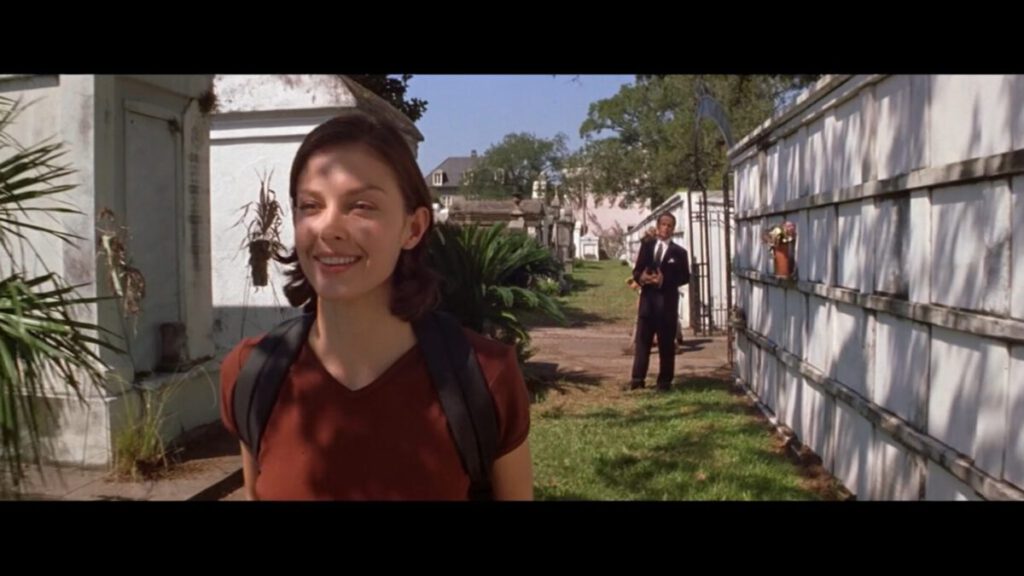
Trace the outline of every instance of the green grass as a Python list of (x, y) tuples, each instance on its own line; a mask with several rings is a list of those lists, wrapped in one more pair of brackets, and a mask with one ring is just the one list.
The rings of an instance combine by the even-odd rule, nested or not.
[[(626, 279), (631, 275), (631, 268), (616, 260), (606, 261), (576, 261), (570, 279), (572, 288), (568, 295), (558, 298), (570, 326), (579, 326), (603, 323), (632, 322), (636, 316), (637, 295), (626, 284)], [(535, 326), (551, 324), (534, 316), (527, 319), (528, 325)]]
[(604, 406), (575, 410), (539, 405), (534, 412), (531, 440), (534, 461), (535, 491), (537, 500), (812, 500), (820, 497), (802, 482), (797, 468), (776, 450), (776, 441), (767, 425), (750, 413), (743, 397), (731, 393), (724, 382), (708, 379), (691, 379), (683, 389), (664, 394), (636, 392), (617, 402), (607, 401)]
[[(585, 381), (548, 383), (543, 390), (553, 387), (561, 393), (545, 400), (542, 394), (533, 406), (531, 439), (537, 500), (814, 500), (833, 497), (826, 479), (803, 477), (801, 469), (781, 452), (778, 440), (765, 420), (751, 408), (746, 397), (734, 393), (727, 381), (709, 378), (687, 378), (683, 387), (666, 394), (645, 391), (621, 394), (607, 375), (591, 374)], [(572, 276), (573, 290), (559, 299), (570, 325), (584, 329), (601, 324), (629, 324), (635, 320), (637, 296), (625, 283), (631, 269), (617, 261), (577, 262)]]

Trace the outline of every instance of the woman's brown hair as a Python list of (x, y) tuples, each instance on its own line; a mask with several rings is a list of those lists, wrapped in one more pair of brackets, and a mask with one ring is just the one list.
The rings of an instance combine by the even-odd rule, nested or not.
[[(416, 246), (401, 253), (392, 277), (391, 313), (407, 322), (415, 320), (434, 307), (438, 300), (437, 277), (426, 263), (427, 247), (433, 227), (433, 218), (430, 194), (411, 149), (398, 129), (388, 122), (361, 112), (355, 111), (331, 119), (318, 126), (306, 136), (295, 156), (290, 173), (289, 192), (292, 208), (296, 208), (298, 179), (309, 160), (316, 153), (335, 146), (362, 145), (368, 148), (394, 171), (401, 191), (406, 212), (411, 215), (418, 207), (426, 207), (430, 213), (427, 229)], [(302, 307), (304, 312), (316, 311), (317, 296), (304, 274), (298, 261), (297, 251), (293, 248), (291, 253), (278, 259), (281, 263), (293, 265), (285, 272), (289, 280), (283, 289), (291, 306)]]

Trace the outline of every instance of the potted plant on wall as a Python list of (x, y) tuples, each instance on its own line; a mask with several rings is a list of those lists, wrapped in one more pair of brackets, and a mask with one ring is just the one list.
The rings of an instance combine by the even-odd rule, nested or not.
[(789, 221), (772, 227), (762, 237), (764, 243), (768, 245), (773, 255), (774, 269), (774, 276), (784, 278), (791, 278), (795, 276), (795, 267), (793, 261), (793, 246), (797, 236), (795, 224)]
[(267, 286), (269, 277), (269, 261), (283, 254), (284, 247), (281, 241), (282, 208), (276, 198), (276, 193), (269, 187), (272, 171), (270, 175), (259, 178), (261, 182), (258, 199), (243, 206), (243, 213), (239, 223), (246, 223), (246, 235), (243, 241), (243, 248), (248, 248), (250, 271), (253, 285), (257, 287)]

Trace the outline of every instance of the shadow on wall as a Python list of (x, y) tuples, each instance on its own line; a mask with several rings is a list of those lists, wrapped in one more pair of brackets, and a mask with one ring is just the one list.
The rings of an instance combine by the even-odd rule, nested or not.
[[(989, 365), (1000, 365), (990, 358), (1005, 346), (998, 341), (975, 340), (961, 333), (931, 327), (882, 313), (867, 312), (858, 328), (829, 342), (829, 362), (832, 375), (847, 378), (853, 368), (866, 375), (864, 384), (845, 382), (854, 389), (864, 390), (876, 404), (896, 412), (918, 430), (946, 439), (958, 438), (959, 450), (980, 462), (1004, 451), (1017, 422), (1007, 421), (1004, 429), (984, 423), (985, 413), (1008, 402), (1006, 386), (999, 384), (999, 374), (979, 379)], [(816, 257), (836, 249), (817, 251), (814, 231), (823, 226), (819, 237), (842, 245), (853, 241), (855, 228), (868, 239), (875, 261), (862, 278), (865, 291), (905, 300), (918, 277), (932, 286), (932, 300), (967, 303), (971, 309), (1004, 309), (1005, 301), (993, 301), (992, 282), (1003, 280), (1009, 259), (1009, 235), (993, 228), (991, 218), (1009, 216), (986, 205), (1006, 188), (977, 197), (978, 184), (968, 184), (960, 192), (952, 187), (930, 191), (928, 218), (914, 225), (928, 225), (930, 247), (924, 259), (910, 259), (911, 194), (904, 193), (873, 201), (877, 216), (873, 228), (869, 222), (839, 230), (837, 220), (829, 221), (826, 209), (806, 210), (789, 218), (805, 218), (798, 241), (797, 260), (802, 280), (829, 280), (828, 262)], [(889, 178), (928, 166), (931, 156), (928, 138), (937, 136), (930, 123), (961, 120), (934, 117), (932, 106), (933, 77), (889, 77), (875, 87), (880, 115), (888, 123), (875, 142), (878, 156), (859, 167), (863, 178), (857, 178), (856, 147), (831, 150), (832, 166), (820, 166), (810, 174), (799, 176), (805, 167), (795, 165), (807, 154), (781, 153), (775, 173), (790, 180), (775, 190), (775, 199), (805, 196), (800, 177), (847, 187), (869, 177)], [(848, 476), (855, 475), (857, 485), (874, 495), (910, 494), (887, 485), (917, 477), (926, 481), (919, 457), (895, 457), (903, 448), (897, 445), (875, 454), (876, 448), (886, 442), (879, 431), (872, 430), (869, 445), (853, 450), (856, 461), (843, 464)], [(792, 347), (799, 324), (791, 318), (788, 294), (786, 308), (765, 304), (763, 290), (751, 290), (738, 282), (738, 305), (749, 313), (748, 325), (782, 345)], [(779, 419), (805, 436), (814, 437), (819, 431), (804, 421), (801, 377), (787, 369), (776, 373), (776, 402)], [(963, 141), (954, 144), (966, 159), (989, 153), (983, 122), (991, 118), (981, 105), (994, 96), (984, 93), (968, 102), (970, 129), (962, 131)], [(733, 260), (738, 269), (758, 268), (760, 243), (754, 233), (762, 222), (750, 221), (737, 228), (737, 252)], [(851, 447), (864, 439), (864, 429), (832, 419), (831, 432), (836, 448)], [(998, 101), (1012, 103), (1024, 96), (1024, 76), (1000, 82)], [(867, 133), (849, 111), (837, 118), (850, 137)], [(966, 258), (961, 246), (966, 234), (976, 239), (979, 254)], [(1011, 130), (1022, 131), (1024, 111), (1011, 107)], [(811, 348), (813, 330), (811, 310), (807, 309), (804, 348)], [(743, 210), (753, 208), (754, 196), (744, 189), (737, 199)], [(770, 393), (773, 387), (760, 381), (751, 387)], [(932, 351), (937, 344), (945, 351), (942, 358), (934, 357)], [(876, 318), (874, 339), (868, 332), (871, 316)], [(949, 390), (930, 390), (934, 382), (942, 382)], [(817, 355), (798, 349), (793, 351), (807, 359)], [(750, 379), (766, 378), (769, 371), (762, 370)], [(883, 356), (889, 360), (883, 364), (868, 362)], [(737, 180), (743, 181), (747, 171), (737, 171)], [(943, 412), (929, 414), (929, 404)], [(1001, 471), (998, 466), (988, 471), (998, 476)], [(763, 368), (752, 356), (748, 361)]]

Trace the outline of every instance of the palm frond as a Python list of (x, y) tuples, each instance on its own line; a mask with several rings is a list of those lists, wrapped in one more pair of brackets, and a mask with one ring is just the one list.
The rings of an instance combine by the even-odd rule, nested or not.
[(524, 312), (535, 311), (560, 321), (565, 321), (558, 302), (540, 290), (541, 283), (558, 279), (561, 268), (550, 252), (527, 235), (509, 231), (503, 224), (487, 227), (444, 224), (437, 227), (429, 245), (430, 264), (442, 276), (441, 307), (454, 315), (466, 326), (515, 345), (521, 352), (529, 341), (529, 335), (520, 318)]
[[(11, 258), (12, 266), (6, 277), (0, 280), (0, 459), (16, 485), (22, 477), (22, 466), (27, 458), (39, 464), (43, 437), (40, 416), (50, 406), (41, 399), (52, 395), (62, 383), (82, 400), (85, 385), (99, 386), (107, 369), (97, 352), (102, 347), (119, 351), (110, 341), (111, 333), (75, 316), (75, 307), (99, 303), (103, 299), (77, 296), (78, 286), (68, 286), (55, 274), (27, 275), (23, 266), (11, 253), (11, 239), (18, 238), (42, 261), (28, 231), (38, 232), (70, 243), (81, 238), (64, 230), (55, 214), (80, 214), (62, 195), (75, 187), (66, 180), (74, 171), (58, 162), (66, 152), (60, 143), (45, 143), (23, 146), (12, 136), (10, 129), (22, 109), (20, 102), (0, 95), (0, 177), (0, 244)], [(38, 214), (50, 215), (55, 223), (53, 227), (38, 224)]]

